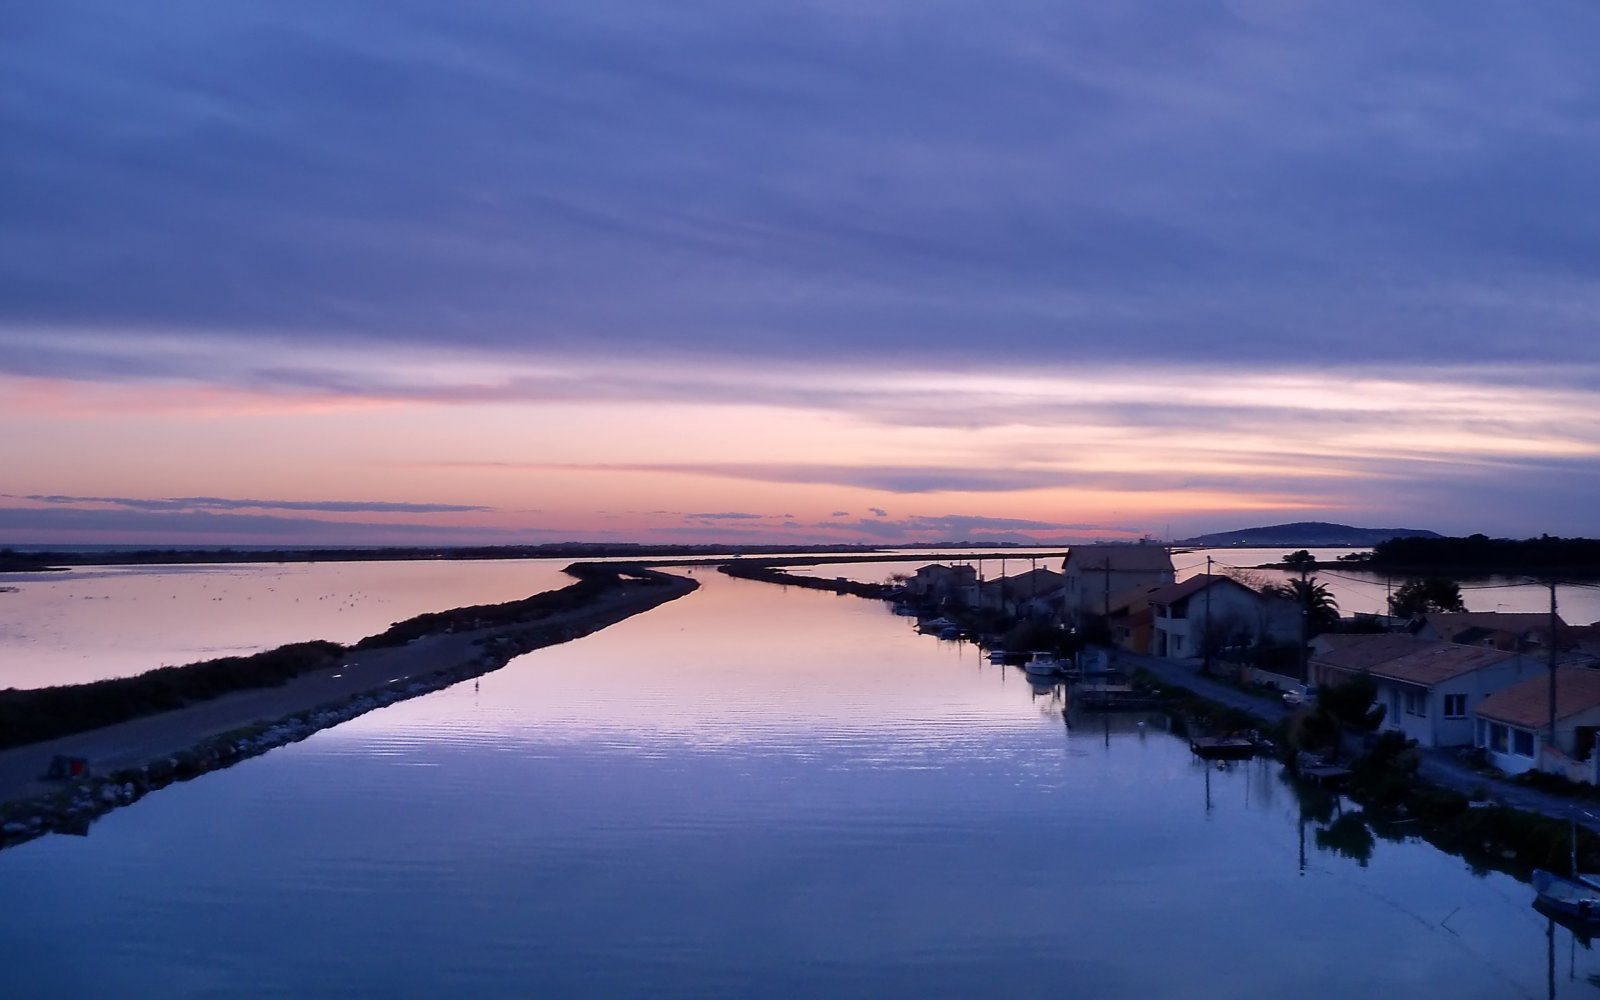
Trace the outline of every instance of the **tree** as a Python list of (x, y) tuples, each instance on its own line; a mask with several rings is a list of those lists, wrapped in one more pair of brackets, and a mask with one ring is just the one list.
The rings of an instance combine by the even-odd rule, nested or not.
[(1454, 581), (1442, 578), (1410, 579), (1400, 586), (1389, 598), (1389, 608), (1392, 615), (1406, 617), (1432, 612), (1462, 612), (1466, 610), (1461, 595), (1459, 585)]
[(1316, 581), (1315, 576), (1304, 580), (1291, 580), (1284, 584), (1274, 586), (1266, 593), (1271, 596), (1293, 601), (1306, 616), (1306, 632), (1308, 637), (1334, 630), (1340, 622), (1340, 612), (1337, 600), (1326, 585)]
[(1310, 570), (1316, 566), (1317, 560), (1308, 550), (1302, 549), (1289, 554), (1285, 555), (1281, 561), (1284, 566), (1293, 570)]
[(1343, 735), (1347, 730), (1363, 733), (1373, 732), (1381, 725), (1385, 715), (1385, 707), (1376, 703), (1377, 687), (1371, 676), (1360, 674), (1343, 682), (1323, 687), (1318, 694), (1316, 715), (1320, 724), (1317, 728), (1325, 732), (1331, 729), (1333, 759), (1337, 760), (1342, 748)]
[(1272, 580), (1264, 573), (1255, 569), (1236, 567), (1224, 567), (1222, 575), (1258, 592), (1266, 592), (1272, 585)]

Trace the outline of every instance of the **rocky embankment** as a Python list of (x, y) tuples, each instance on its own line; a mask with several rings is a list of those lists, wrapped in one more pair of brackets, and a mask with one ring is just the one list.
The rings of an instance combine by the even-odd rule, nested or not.
[[(200, 737), (194, 707), (71, 736), (89, 762), (88, 773), (67, 782), (46, 784), (38, 779), (61, 740), (1, 752), (27, 768), (28, 778), (0, 784), (0, 848), (51, 832), (83, 834), (97, 817), (164, 787), (263, 753), (387, 705), (438, 690), (498, 669), (522, 653), (578, 638), (692, 592), (697, 585), (693, 580), (640, 568), (581, 563), (569, 569), (581, 582), (536, 600), (423, 616), (442, 631), (427, 632), (405, 627), (409, 646), (427, 640), (408, 668), (399, 649), (381, 672), (395, 679), (329, 700), (317, 700), (338, 685), (330, 679), (356, 675), (354, 657), (373, 657), (373, 647), (349, 651), (344, 662), (323, 671), (328, 676), (298, 679), (280, 690), (235, 695), (238, 724)], [(171, 749), (129, 762), (117, 730), (136, 725), (167, 735)], [(487, 622), (492, 624), (460, 631), (460, 624)], [(278, 710), (264, 716), (257, 714), (264, 705)], [(209, 725), (214, 731), (217, 714), (212, 710)]]

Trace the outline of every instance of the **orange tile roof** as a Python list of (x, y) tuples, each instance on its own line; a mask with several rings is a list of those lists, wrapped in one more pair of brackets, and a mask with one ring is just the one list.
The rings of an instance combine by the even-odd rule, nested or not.
[(1417, 650), (1429, 644), (1407, 633), (1359, 634), (1346, 635), (1334, 633), (1318, 636), (1316, 642), (1329, 647), (1327, 652), (1315, 654), (1310, 657), (1310, 663), (1355, 672), (1371, 669), (1374, 665)]
[(1457, 676), (1515, 658), (1517, 653), (1487, 647), (1432, 641), (1420, 641), (1414, 635), (1386, 635), (1327, 637), (1335, 640), (1328, 652), (1312, 657), (1312, 664), (1355, 673), (1366, 672), (1376, 676), (1429, 687)]
[(1369, 669), (1372, 675), (1428, 687), (1476, 670), (1515, 659), (1518, 654), (1488, 647), (1462, 645), (1451, 643), (1428, 643), (1420, 649), (1374, 665)]
[[(1548, 725), (1549, 671), (1543, 669), (1535, 676), (1489, 696), (1478, 706), (1477, 713), (1481, 716), (1525, 728), (1537, 728)], [(1558, 666), (1556, 679), (1557, 715), (1558, 720), (1600, 707), (1600, 670), (1581, 666)]]
[(1169, 605), (1201, 592), (1213, 585), (1233, 585), (1252, 593), (1256, 593), (1248, 587), (1229, 577), (1214, 574), (1209, 576), (1202, 574), (1188, 579), (1182, 582), (1166, 585), (1148, 595), (1148, 602), (1153, 605)]

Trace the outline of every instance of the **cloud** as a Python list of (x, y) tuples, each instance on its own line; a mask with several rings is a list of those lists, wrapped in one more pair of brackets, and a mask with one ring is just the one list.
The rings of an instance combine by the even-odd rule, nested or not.
[(95, 497), (52, 495), (28, 495), (14, 498), (55, 505), (108, 505), (150, 511), (193, 511), (257, 509), (339, 513), (415, 513), (488, 512), (496, 508), (478, 505), (373, 501), (290, 501), (207, 497), (161, 498)]
[(92, 543), (101, 542), (168, 544), (219, 544), (234, 541), (249, 543), (358, 545), (369, 544), (503, 544), (542, 533), (535, 529), (506, 529), (412, 523), (368, 523), (260, 514), (89, 509), (70, 507), (0, 507), (0, 531), (19, 541)]
[[(495, 0), (442, 7), (363, 0), (304, 8), (203, 3), (166, 18), (112, 0), (30, 5), (1, 56), (0, 375), (42, 385), (30, 407), (56, 406), (58, 382), (127, 388), (215, 407), (434, 407), (756, 407), (874, 432), (868, 446), (790, 463), (715, 450), (542, 453), (487, 437), (479, 466), (684, 472), (756, 483), (815, 483), (880, 494), (834, 497), (859, 509), (888, 497), (1080, 491), (1225, 493), (1246, 502), (1379, 506), (1403, 495), (1455, 511), (1492, 495), (1500, 523), (1571, 517), (1600, 449), (1600, 282), (1600, 191), (1590, 177), (1600, 149), (1588, 103), (1600, 86), (1600, 8), (1562, 1), (1527, 12), (1491, 0), (1165, 5), (1000, 3), (973, 18), (918, 0), (761, 6), (714, 0), (666, 13), (634, 0), (550, 6)], [(188, 510), (446, 514), (473, 506), (246, 501), (194, 497)], [(1447, 500), (1486, 469), (1503, 470), (1507, 484)], [(1544, 469), (1562, 478), (1535, 496), (1508, 481)], [(41, 475), (14, 489), (61, 490)]]
[(884, 518), (888, 516), (888, 512), (884, 509), (876, 507), (870, 507), (869, 510), (873, 515), (875, 517), (880, 518)]
[(768, 516), (760, 514), (743, 512), (722, 512), (718, 513), (691, 513), (683, 515), (686, 520), (711, 521), (739, 521), (762, 520)]
[[(1278, 16), (1241, 15), (1239, 3), (1192, 7), (1002, 4), (984, 18), (951, 18), (935, 5), (895, 0), (846, 16), (833, 4), (795, 4), (779, 12), (718, 0), (664, 17), (634, 2), (539, 7), (498, 0), (441, 11), (372, 1), (304, 11), (202, 4), (177, 23), (108, 1), (30, 10), (23, 44), (0, 54), (0, 123), (12, 153), (0, 167), (8, 242), (0, 257), (0, 322), (58, 328), (203, 330), (219, 341), (289, 344), (290, 357), (336, 345), (442, 345), (506, 354), (679, 352), (701, 356), (939, 358), (952, 367), (1001, 358), (1055, 366), (1155, 358), (1181, 364), (1433, 362), (1442, 357), (1600, 359), (1587, 325), (1600, 303), (1589, 269), (1600, 247), (1600, 199), (1586, 169), (1600, 151), (1583, 102), (1600, 84), (1588, 42), (1600, 27), (1592, 7), (1553, 5), (1536, 19), (1494, 2), (1301, 4)], [(60, 365), (82, 372), (89, 359), (10, 350), (6, 370)]]
[(845, 522), (823, 521), (812, 526), (830, 532), (842, 532), (890, 542), (956, 541), (1011, 542), (1022, 544), (1053, 544), (1065, 536), (1059, 536), (1054, 540), (1040, 540), (1039, 532), (1069, 533), (1078, 537), (1130, 534), (1128, 529), (1094, 524), (1057, 522), (1012, 518), (949, 514), (945, 515), (915, 515), (893, 519), (874, 517)]

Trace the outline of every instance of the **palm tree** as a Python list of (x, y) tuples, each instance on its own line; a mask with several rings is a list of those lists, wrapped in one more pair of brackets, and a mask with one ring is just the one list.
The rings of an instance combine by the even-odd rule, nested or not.
[(1269, 589), (1269, 595), (1293, 601), (1302, 611), (1306, 617), (1307, 635), (1311, 636), (1334, 629), (1341, 618), (1337, 600), (1325, 584), (1317, 582), (1315, 576), (1304, 580), (1295, 579)]

